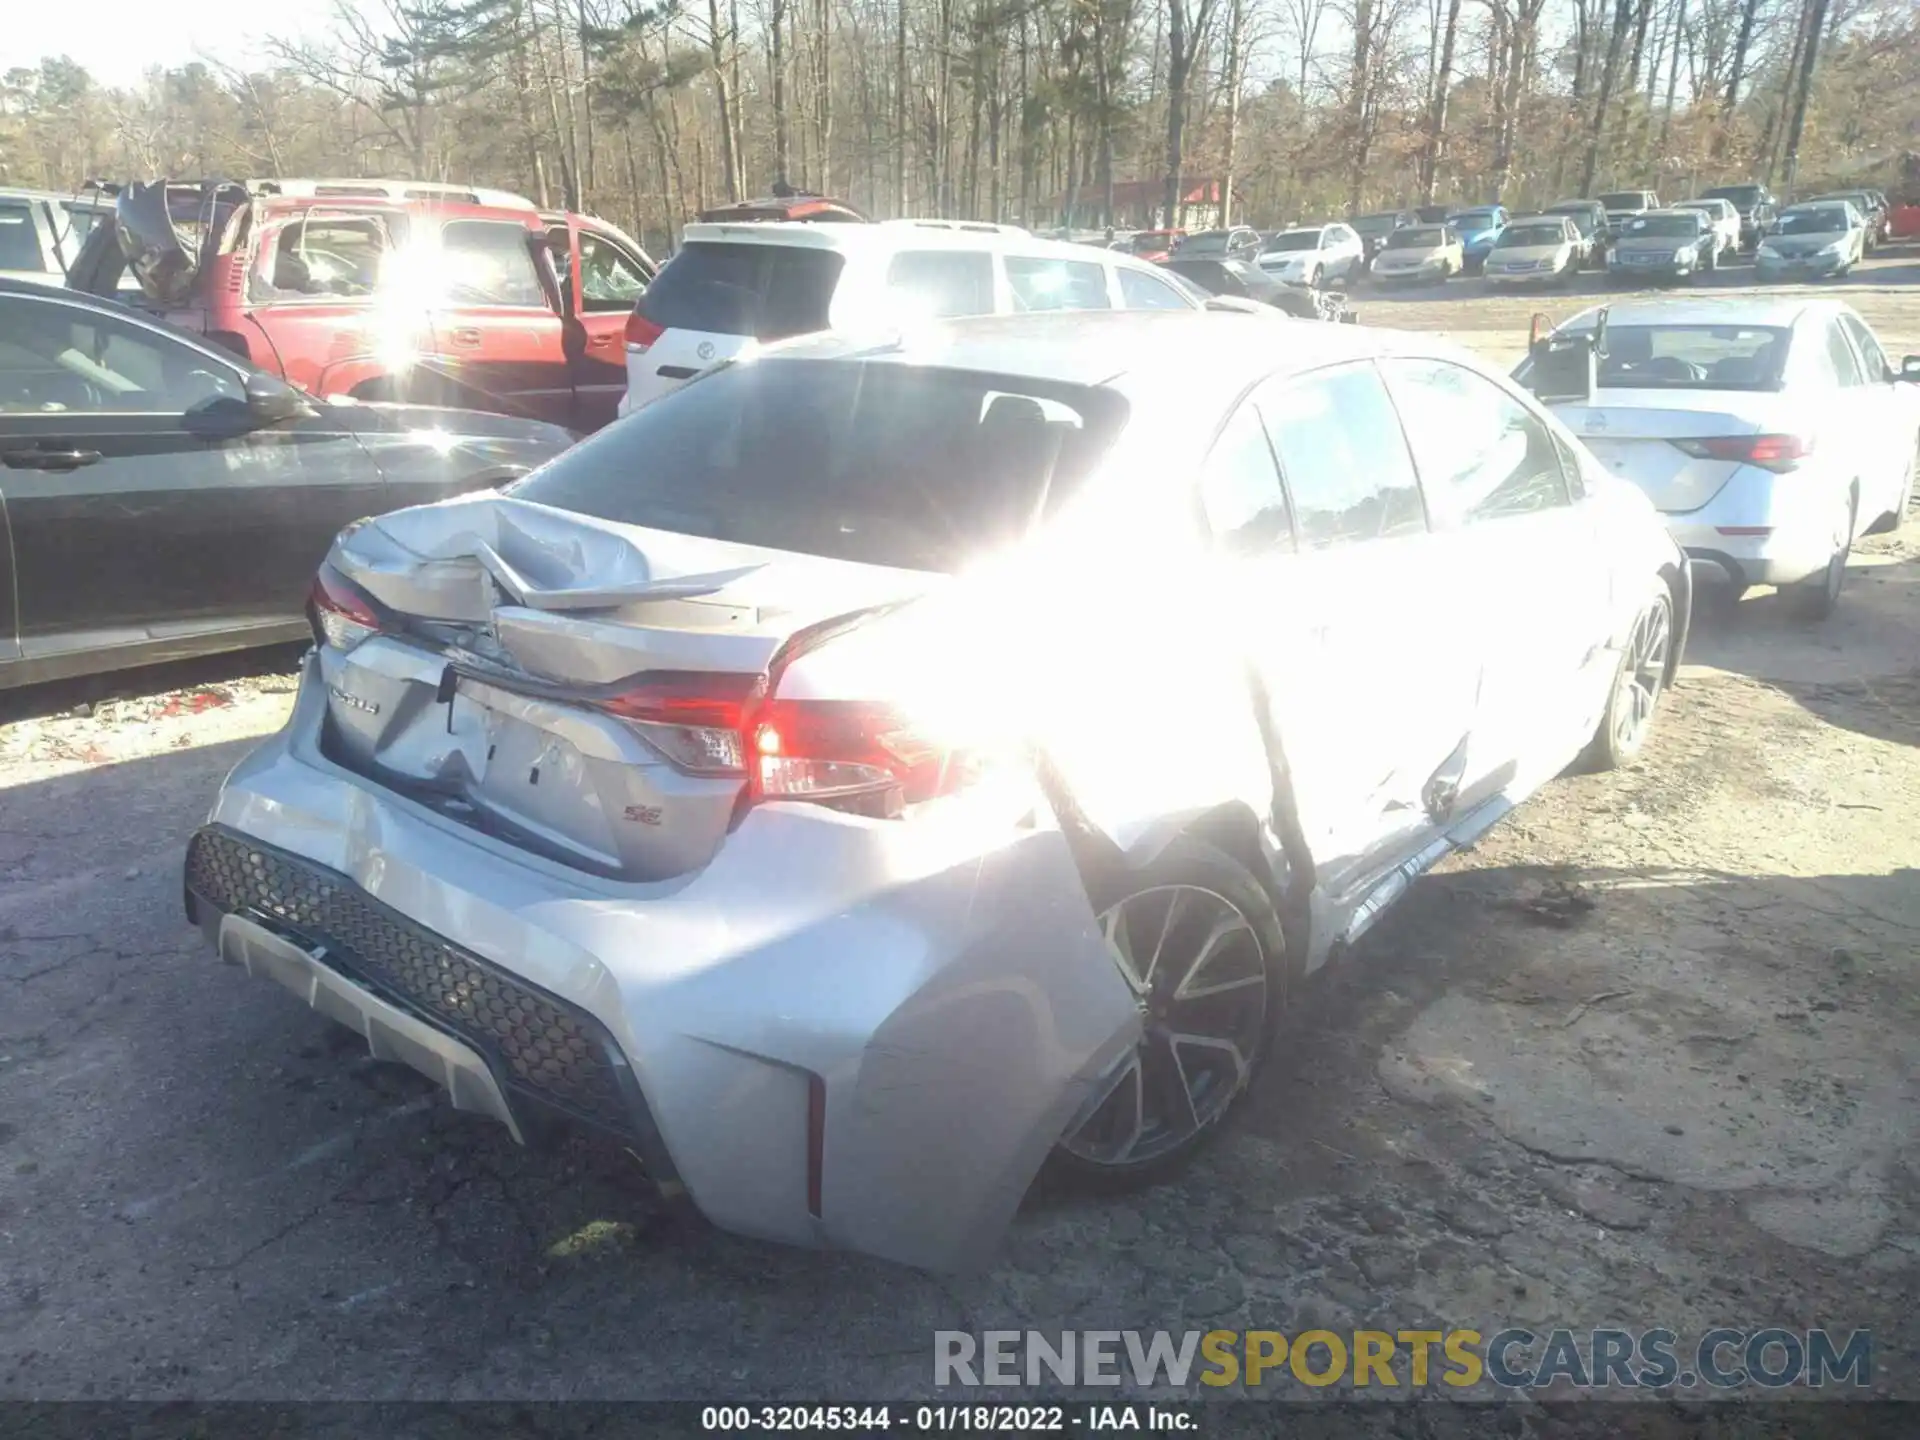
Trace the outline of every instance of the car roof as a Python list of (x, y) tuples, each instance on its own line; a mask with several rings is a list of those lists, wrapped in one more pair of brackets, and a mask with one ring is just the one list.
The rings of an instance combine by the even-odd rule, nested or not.
[(27, 298), (61, 302), (73, 307), (129, 321), (148, 329), (161, 332), (173, 339), (246, 370), (254, 369), (250, 360), (229, 349), (214, 345), (202, 336), (172, 325), (140, 307), (123, 303), (113, 298), (77, 290), (64, 285), (0, 277), (0, 296), (17, 295)]
[(1583, 328), (1603, 308), (1608, 309), (1609, 325), (1749, 325), (1788, 328), (1810, 314), (1833, 313), (1843, 308), (1838, 302), (1817, 297), (1749, 295), (1730, 295), (1681, 299), (1627, 300), (1589, 309), (1566, 323), (1568, 327)]
[(1297, 320), (1279, 314), (1197, 311), (1086, 311), (980, 317), (940, 322), (879, 339), (838, 333), (782, 343), (773, 354), (811, 358), (848, 359), (971, 370), (1058, 383), (1112, 386), (1130, 394), (1152, 393), (1175, 381), (1185, 388), (1202, 381), (1233, 390), (1275, 373), (1296, 373), (1340, 360), (1374, 356), (1415, 344), (1422, 354), (1457, 354), (1456, 348), (1430, 335)]
[(1094, 255), (1112, 256), (1103, 246), (1042, 238), (1017, 227), (941, 221), (898, 220), (864, 224), (823, 224), (808, 222), (761, 221), (695, 222), (683, 227), (682, 243), (738, 243), (847, 251), (889, 251), (903, 248), (1003, 250), (1084, 259)]

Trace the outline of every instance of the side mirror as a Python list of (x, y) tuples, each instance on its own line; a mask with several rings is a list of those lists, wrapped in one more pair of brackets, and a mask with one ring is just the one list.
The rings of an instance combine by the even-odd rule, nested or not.
[(246, 408), (252, 418), (263, 425), (310, 417), (318, 413), (303, 393), (281, 380), (261, 372), (256, 372), (248, 376), (245, 387)]
[(1920, 355), (1908, 355), (1903, 358), (1898, 378), (1901, 382), (1920, 383)]

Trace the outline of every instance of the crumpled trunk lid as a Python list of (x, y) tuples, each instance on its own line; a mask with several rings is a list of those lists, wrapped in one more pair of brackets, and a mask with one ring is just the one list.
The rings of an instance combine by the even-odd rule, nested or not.
[(502, 496), (485, 494), (395, 513), (356, 525), (337, 541), (328, 563), (384, 611), (382, 633), (345, 651), (323, 645), (319, 662), (329, 705), (328, 754), (338, 762), (479, 829), (581, 869), (636, 881), (669, 878), (701, 867), (722, 844), (744, 784), (744, 773), (688, 774), (650, 740), (648, 728), (610, 712), (604, 702), (667, 674), (728, 677), (764, 675), (784, 640), (808, 625), (920, 594), (938, 577), (617, 524)]

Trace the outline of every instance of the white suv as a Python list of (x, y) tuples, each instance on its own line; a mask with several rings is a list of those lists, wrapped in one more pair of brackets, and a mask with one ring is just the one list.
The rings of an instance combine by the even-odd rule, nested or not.
[(661, 270), (632, 311), (626, 330), (627, 392), (618, 409), (621, 415), (680, 386), (706, 367), (770, 342), (816, 331), (868, 329), (912, 320), (1060, 310), (1203, 309), (1207, 300), (1148, 262), (1089, 246), (1043, 240), (1015, 227), (902, 219), (870, 225), (787, 223), (692, 224), (685, 228), (682, 248)]

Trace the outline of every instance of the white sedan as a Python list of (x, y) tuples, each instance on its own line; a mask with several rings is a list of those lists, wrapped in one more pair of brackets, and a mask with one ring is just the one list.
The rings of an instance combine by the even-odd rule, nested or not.
[(1851, 544), (1861, 535), (1900, 527), (1915, 487), (1916, 445), (1920, 432), (1920, 355), (1894, 365), (1861, 317), (1843, 303), (1790, 297), (1619, 304), (1577, 316), (1563, 329), (1591, 331), (1601, 313), (1607, 316), (1597, 388), (1588, 403), (1560, 403), (1553, 407), (1608, 469), (1639, 486), (1665, 516), (1669, 531), (1698, 566), (1720, 571), (1738, 592), (1755, 583), (1777, 586), (1809, 618), (1824, 618), (1837, 604)]
[(1716, 240), (1716, 256), (1734, 256), (1740, 251), (1742, 223), (1739, 214), (1730, 201), (1720, 196), (1679, 202), (1671, 208), (1699, 211), (1709, 215)]
[(1268, 236), (1256, 260), (1261, 270), (1273, 278), (1313, 288), (1334, 280), (1349, 282), (1365, 269), (1364, 244), (1356, 231), (1341, 223), (1284, 230)]
[(1119, 312), (1010, 315), (915, 328), (892, 343), (820, 335), (713, 368), (562, 454), (514, 489), (390, 514), (348, 528), (314, 582), (314, 640), (290, 723), (232, 772), (186, 859), (188, 910), (223, 957), (285, 987), (521, 1137), (559, 1115), (608, 1131), (721, 1228), (934, 1267), (978, 1265), (1043, 1164), (1118, 1189), (1166, 1175), (1218, 1133), (1269, 1051), (1295, 985), (1353, 944), (1428, 867), (1475, 840), (1579, 756), (1612, 765), (1637, 751), (1683, 652), (1692, 577), (1643, 495), (1608, 476), (1526, 392), (1435, 337), (1250, 314)]

